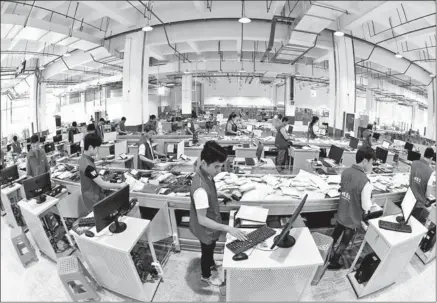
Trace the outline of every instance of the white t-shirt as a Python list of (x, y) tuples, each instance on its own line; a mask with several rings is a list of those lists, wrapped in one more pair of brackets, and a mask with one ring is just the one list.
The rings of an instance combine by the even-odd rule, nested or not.
[(203, 188), (199, 188), (194, 192), (193, 197), (196, 210), (197, 209), (205, 209), (209, 207), (208, 195), (207, 194), (206, 190)]

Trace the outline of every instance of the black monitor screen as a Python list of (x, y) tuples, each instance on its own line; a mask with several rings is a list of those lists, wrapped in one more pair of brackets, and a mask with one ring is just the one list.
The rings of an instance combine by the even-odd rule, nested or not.
[(56, 135), (58, 136), (53, 136), (53, 142), (56, 143), (63, 141), (62, 140), (62, 135)]
[(380, 136), (380, 133), (375, 133), (377, 132), (373, 133), (373, 137), (375, 140), (379, 140)]
[(40, 136), (40, 143), (44, 143), (46, 139), (46, 137), (44, 136)]
[(130, 207), (129, 200), (129, 186), (127, 186), (105, 198), (93, 206), (93, 210), (96, 224), (96, 232), (99, 232), (116, 220), (117, 213), (122, 213), (127, 211)]
[(343, 155), (344, 150), (338, 146), (332, 145), (331, 146), (328, 157), (329, 158), (335, 161), (337, 164), (340, 163), (341, 160)]
[(51, 191), (51, 186), (50, 175), (48, 172), (37, 176), (30, 179), (28, 179), (23, 182), (23, 186), (27, 200), (37, 197), (49, 191)]
[(353, 149), (357, 149), (358, 147), (359, 139), (354, 137), (351, 137), (350, 140), (349, 146)]
[(45, 144), (44, 147), (45, 152), (48, 153), (53, 152), (55, 149), (54, 142), (52, 142)]
[(56, 133), (56, 135), (62, 135), (62, 130), (57, 130)]
[(14, 166), (7, 167), (1, 170), (1, 177), (0, 175), (2, 185), (10, 183), (18, 179), (19, 177), (17, 165), (12, 165)]
[(405, 149), (409, 151), (413, 151), (412, 150), (414, 146), (412, 143), (408, 142), (406, 142), (404, 148)]
[(420, 160), (421, 156), (419, 152), (415, 152), (410, 150), (409, 149), (408, 154), (407, 160), (411, 161)]
[(27, 138), (26, 141), (27, 143), (31, 143), (31, 138)]
[(380, 160), (381, 160), (382, 163), (386, 163), (388, 155), (388, 150), (378, 147), (376, 147), (376, 158)]
[(61, 127), (61, 118), (60, 117), (56, 117), (55, 119), (55, 123), (56, 127)]
[(70, 147), (70, 154), (72, 154), (76, 153), (81, 152), (80, 144), (78, 143), (74, 144), (71, 144)]

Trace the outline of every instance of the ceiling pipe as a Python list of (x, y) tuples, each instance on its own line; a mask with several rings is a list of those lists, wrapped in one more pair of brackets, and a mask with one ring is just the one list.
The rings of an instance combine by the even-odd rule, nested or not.
[(59, 59), (61, 59), (65, 66), (69, 71), (75, 71), (84, 73), (89, 74), (95, 74), (103, 76), (114, 76), (114, 75), (102, 73), (98, 72), (82, 70), (78, 69), (74, 69), (70, 68), (62, 57)]
[(120, 71), (124, 70), (123, 69), (123, 67), (118, 65), (111, 64), (104, 62), (96, 60), (92, 54), (90, 54), (91, 57), (93, 61), (100, 64), (105, 65), (116, 68), (117, 69)]
[(317, 35), (315, 41), (313, 45), (304, 52), (290, 64), (293, 65), (299, 61), (302, 57), (312, 49), (316, 47), (319, 36), (320, 35)]
[(264, 54), (260, 61), (260, 62), (264, 62), (267, 57), (268, 59), (268, 55), (270, 51), (271, 51), (274, 44), (274, 39), (277, 19), (275, 15), (273, 19), (272, 19), (270, 32), (269, 41), (268, 45)]

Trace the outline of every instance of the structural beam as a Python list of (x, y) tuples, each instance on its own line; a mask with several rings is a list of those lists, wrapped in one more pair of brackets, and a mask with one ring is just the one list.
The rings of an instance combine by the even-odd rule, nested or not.
[(100, 12), (104, 15), (109, 17), (114, 20), (124, 25), (132, 26), (137, 24), (138, 17), (137, 13), (133, 12), (132, 14), (118, 8), (117, 7), (115, 2), (105, 1), (104, 2), (100, 1), (82, 1), (82, 3), (95, 10)]

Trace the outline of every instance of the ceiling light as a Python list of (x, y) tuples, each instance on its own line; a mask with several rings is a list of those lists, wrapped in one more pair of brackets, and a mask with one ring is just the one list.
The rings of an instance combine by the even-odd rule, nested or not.
[(40, 66), (39, 69), (40, 70), (44, 70), (46, 68), (44, 66)]
[(432, 78), (436, 77), (435, 74), (430, 73), (432, 74), (428, 75)]
[(64, 57), (68, 57), (72, 55), (70, 53), (66, 53), (62, 56)]
[(242, 67), (240, 71), (238, 72), (243, 73), (245, 72), (245, 71), (243, 67)]
[(340, 31), (336, 31), (335, 33), (334, 31), (334, 35), (339, 37), (344, 36), (344, 32)]
[(404, 57), (399, 53), (397, 53), (396, 52), (395, 57), (400, 59)]
[(244, 16), (242, 17), (238, 20), (240, 23), (246, 24), (251, 22), (251, 19)]
[(149, 26), (151, 25), (146, 25), (146, 26), (142, 28), (142, 31), (148, 32), (153, 30), (153, 27)]
[(165, 91), (165, 87), (164, 86), (160, 86), (159, 88), (158, 86), (158, 95), (164, 95)]
[(184, 74), (189, 74), (190, 73), (188, 69), (187, 68), (184, 72)]

